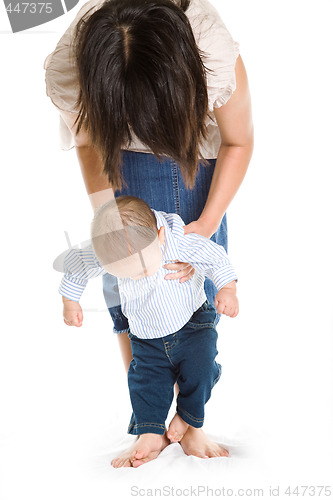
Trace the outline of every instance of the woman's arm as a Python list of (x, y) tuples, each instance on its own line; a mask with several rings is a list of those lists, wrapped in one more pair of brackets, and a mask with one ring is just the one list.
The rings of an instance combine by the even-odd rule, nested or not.
[(76, 151), (81, 170), (82, 175), (89, 198), (94, 211), (101, 205), (114, 198), (114, 192), (111, 185), (103, 171), (102, 161), (95, 148), (92, 146), (86, 145), (88, 146), (76, 146)]
[(62, 117), (73, 136), (77, 156), (88, 196), (94, 210), (99, 206), (114, 198), (114, 193), (111, 185), (108, 181), (107, 177), (103, 172), (103, 167), (101, 159), (93, 145), (91, 145), (89, 137), (85, 131), (81, 129), (79, 134), (76, 136), (76, 127), (74, 124), (77, 114), (59, 110)]
[(237, 86), (235, 91), (226, 104), (214, 110), (221, 137), (221, 145), (217, 159), (210, 189), (204, 209), (199, 219), (185, 226), (185, 234), (195, 232), (209, 238), (215, 233), (230, 203), (234, 197), (245, 176), (253, 152), (253, 127), (251, 111), (251, 101), (246, 71), (240, 55), (237, 59), (235, 69)]

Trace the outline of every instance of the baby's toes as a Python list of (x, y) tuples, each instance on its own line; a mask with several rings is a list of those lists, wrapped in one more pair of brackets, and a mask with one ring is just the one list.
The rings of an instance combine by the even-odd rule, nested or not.
[(121, 461), (121, 458), (118, 457), (116, 458), (111, 461), (111, 465), (115, 468), (118, 468)]
[(132, 462), (132, 466), (135, 468), (136, 468), (146, 463), (146, 461), (144, 460), (135, 460)]
[(217, 456), (221, 457), (225, 456), (223, 457), (227, 457), (229, 456), (229, 452), (225, 449), (221, 447), (220, 446), (217, 452)]
[(147, 452), (145, 450), (139, 449), (140, 450), (136, 450), (132, 453), (131, 460), (131, 461), (135, 460), (139, 460), (145, 458), (147, 456)]
[(124, 459), (121, 463), (119, 467), (132, 467), (132, 464), (129, 458), (125, 458), (127, 459)]
[(173, 442), (175, 438), (175, 434), (174, 431), (169, 429), (166, 434), (167, 438), (172, 442)]
[(178, 442), (182, 439), (183, 435), (180, 434), (176, 431), (171, 434), (171, 437), (168, 436), (171, 442)]

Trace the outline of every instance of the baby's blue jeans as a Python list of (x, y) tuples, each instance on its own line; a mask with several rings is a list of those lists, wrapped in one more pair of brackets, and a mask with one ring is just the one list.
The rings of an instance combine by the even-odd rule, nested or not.
[[(186, 188), (181, 175), (179, 166), (173, 159), (163, 158), (160, 162), (153, 154), (124, 151), (122, 172), (126, 185), (122, 190), (115, 193), (116, 197), (122, 195), (130, 195), (139, 197), (145, 200), (151, 208), (168, 213), (176, 213), (183, 219), (186, 224), (198, 219), (205, 205), (207, 198), (216, 161), (215, 159), (208, 160), (208, 166), (200, 165), (194, 188), (190, 190)], [(128, 319), (122, 315), (118, 290), (117, 279), (110, 274), (106, 274), (103, 278), (103, 289), (105, 300), (114, 324), (114, 332), (119, 333), (129, 332)], [(223, 246), (227, 252), (227, 223), (225, 215), (219, 228), (210, 239)], [(205, 292), (209, 303), (214, 307), (214, 301), (217, 290), (211, 280), (205, 279)], [(221, 315), (217, 315), (218, 322)]]
[(212, 389), (221, 376), (221, 366), (214, 360), (218, 352), (216, 347), (217, 335), (215, 327), (217, 315), (215, 309), (206, 301), (193, 315), (187, 324), (178, 331), (168, 336), (154, 339), (141, 339), (129, 332), (133, 356), (128, 373), (128, 382), (133, 412), (128, 429), (129, 434), (139, 435), (146, 433), (165, 434), (165, 422), (173, 399), (174, 385), (177, 381), (179, 388), (179, 393), (177, 399), (177, 412), (184, 421), (190, 425), (197, 428), (202, 427), (204, 420), (204, 406), (210, 397)]

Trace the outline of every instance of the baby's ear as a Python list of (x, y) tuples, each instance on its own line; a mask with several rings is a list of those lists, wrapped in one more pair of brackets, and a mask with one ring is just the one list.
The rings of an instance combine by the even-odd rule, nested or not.
[(161, 226), (159, 230), (158, 231), (158, 237), (160, 245), (161, 247), (164, 243), (165, 241), (165, 233), (164, 226)]

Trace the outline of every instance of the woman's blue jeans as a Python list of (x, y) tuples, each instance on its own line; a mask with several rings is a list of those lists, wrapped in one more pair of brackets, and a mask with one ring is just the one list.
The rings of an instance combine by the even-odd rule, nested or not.
[[(214, 171), (216, 159), (208, 160), (209, 164), (205, 166), (201, 165), (196, 180), (195, 185), (192, 190), (186, 188), (182, 178), (179, 165), (173, 159), (163, 158), (160, 162), (153, 154), (124, 151), (122, 172), (125, 183), (125, 187), (120, 191), (115, 192), (115, 196), (126, 195), (136, 196), (144, 199), (151, 208), (168, 213), (176, 213), (183, 219), (186, 224), (198, 219), (205, 205)], [(121, 311), (117, 280), (114, 276), (107, 274), (103, 278), (103, 291), (106, 303), (114, 324), (114, 332), (119, 333), (129, 332), (128, 322)], [(227, 224), (225, 215), (216, 233), (210, 239), (221, 245), (227, 250)], [(205, 279), (205, 292), (209, 303), (214, 307), (214, 301), (217, 290), (211, 280)], [(221, 316), (217, 315), (217, 322)]]
[(129, 433), (136, 435), (147, 433), (164, 434), (165, 430), (165, 422), (173, 399), (174, 385), (177, 381), (179, 388), (179, 393), (177, 399), (177, 413), (185, 422), (194, 427), (198, 428), (202, 427), (204, 420), (204, 406), (210, 397), (212, 389), (221, 376), (221, 366), (214, 360), (218, 352), (216, 347), (217, 333), (215, 328), (216, 310), (206, 301), (193, 315), (186, 325), (176, 332), (164, 337), (152, 339), (141, 339), (130, 333), (131, 345), (133, 357), (128, 372), (128, 382), (133, 412), (128, 429)]

